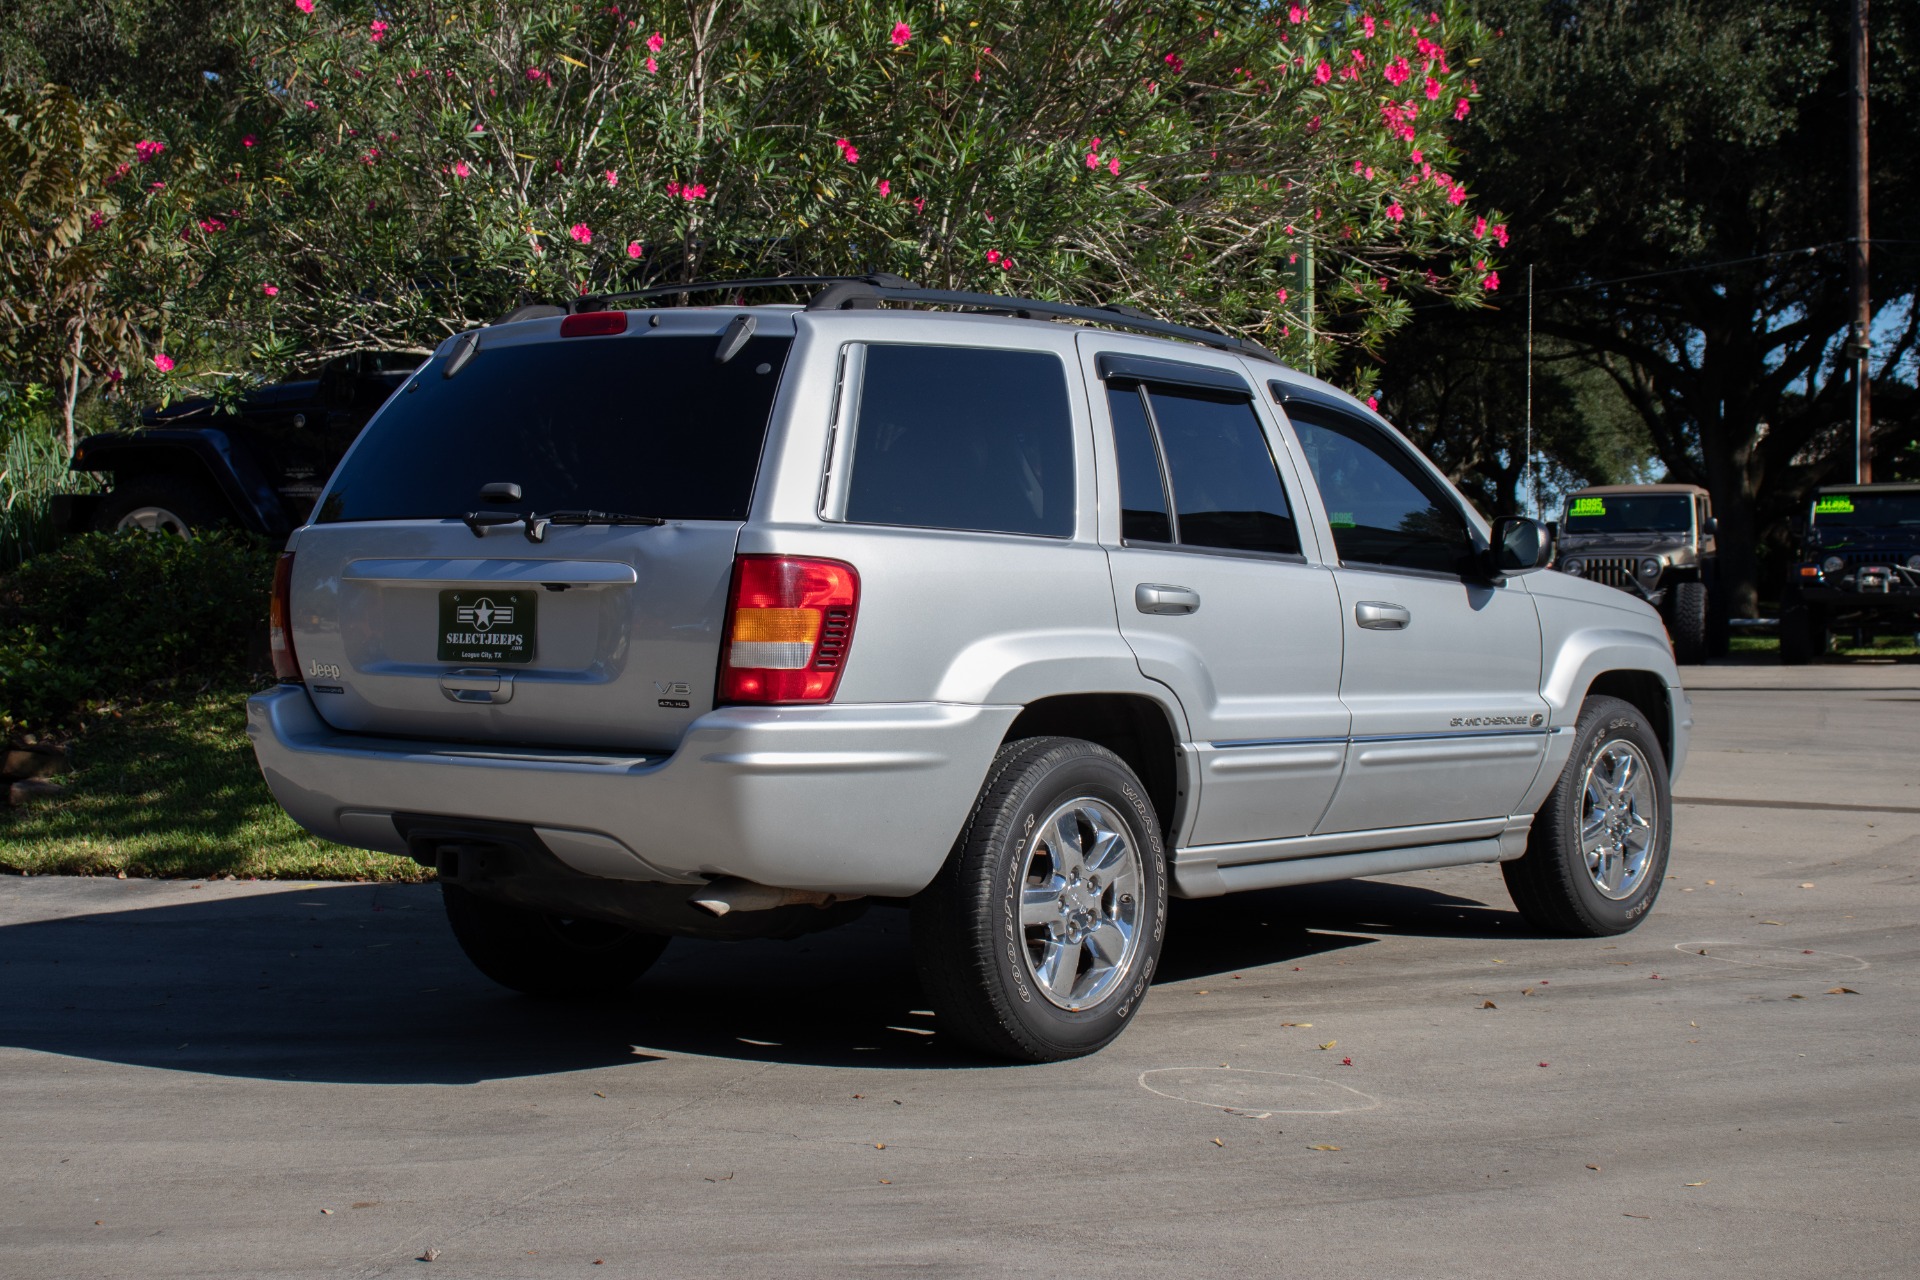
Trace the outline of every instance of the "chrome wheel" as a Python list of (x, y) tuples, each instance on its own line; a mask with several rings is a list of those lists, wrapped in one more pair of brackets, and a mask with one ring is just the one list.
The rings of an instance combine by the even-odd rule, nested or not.
[(1036, 828), (1026, 843), (1019, 915), (1029, 975), (1050, 1002), (1066, 1010), (1081, 1010), (1097, 1004), (1127, 979), (1139, 950), (1142, 874), (1139, 850), (1119, 814), (1105, 802), (1083, 797), (1063, 802)]
[(148, 505), (134, 508), (121, 517), (115, 525), (116, 530), (137, 529), (150, 532), (163, 532), (186, 538), (191, 538), (191, 531), (187, 521), (174, 512), (163, 507)]
[(1658, 842), (1659, 811), (1650, 764), (1635, 744), (1617, 739), (1605, 744), (1589, 765), (1584, 782), (1580, 843), (1587, 872), (1595, 888), (1606, 898), (1617, 901), (1630, 897), (1641, 887)]

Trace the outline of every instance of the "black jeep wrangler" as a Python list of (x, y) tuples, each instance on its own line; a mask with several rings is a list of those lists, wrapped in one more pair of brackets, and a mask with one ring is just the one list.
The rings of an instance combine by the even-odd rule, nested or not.
[(1828, 651), (1834, 633), (1850, 633), (1862, 643), (1875, 634), (1911, 634), (1920, 629), (1920, 483), (1822, 487), (1816, 491), (1800, 533), (1797, 554), (1783, 590), (1780, 621), (1780, 652), (1783, 663), (1803, 664)]
[(1570, 575), (1584, 577), (1641, 597), (1660, 611), (1679, 663), (1697, 663), (1727, 650), (1727, 612), (1720, 588), (1717, 551), (1717, 526), (1706, 489), (1686, 484), (1588, 486), (1570, 493), (1558, 533), (1557, 568)]
[(303, 524), (321, 487), (366, 422), (426, 356), (411, 352), (369, 351), (340, 356), (324, 365), (316, 377), (267, 385), (245, 396), (235, 413), (225, 413), (210, 399), (187, 400), (144, 412), (140, 430), (92, 435), (79, 443), (69, 469), (110, 475), (110, 488), (103, 493), (61, 495), (56, 501), (55, 517), (68, 532), (141, 528), (183, 534), (208, 525), (231, 524), (278, 539)]

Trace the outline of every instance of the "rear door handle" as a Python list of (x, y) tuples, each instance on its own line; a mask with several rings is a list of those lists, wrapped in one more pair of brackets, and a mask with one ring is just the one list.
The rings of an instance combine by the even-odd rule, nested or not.
[(1152, 615), (1181, 615), (1195, 613), (1200, 606), (1200, 596), (1195, 590), (1176, 585), (1143, 583), (1137, 585), (1134, 593), (1137, 611)]
[(1356, 620), (1360, 628), (1374, 630), (1404, 630), (1410, 625), (1411, 615), (1407, 607), (1387, 602), (1363, 601), (1356, 604), (1355, 611)]
[(460, 670), (442, 676), (439, 684), (448, 699), (461, 703), (504, 704), (512, 699), (514, 674), (482, 670)]

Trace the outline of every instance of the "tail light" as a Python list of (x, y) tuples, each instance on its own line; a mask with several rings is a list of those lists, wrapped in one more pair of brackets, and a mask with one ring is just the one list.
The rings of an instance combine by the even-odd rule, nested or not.
[(295, 653), (291, 631), (291, 587), (294, 553), (286, 552), (280, 555), (276, 563), (270, 609), (269, 642), (274, 674), (281, 683), (303, 683), (299, 663)]
[(560, 336), (564, 338), (587, 336), (610, 336), (623, 334), (628, 331), (629, 314), (624, 311), (601, 311), (569, 315), (561, 321)]
[(826, 702), (833, 698), (847, 654), (858, 609), (859, 579), (852, 565), (832, 560), (744, 554), (736, 558), (719, 682), (719, 702), (764, 704)]

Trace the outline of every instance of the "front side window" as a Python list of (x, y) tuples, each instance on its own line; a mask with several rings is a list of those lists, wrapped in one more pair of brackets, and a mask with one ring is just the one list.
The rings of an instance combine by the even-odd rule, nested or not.
[[(1278, 471), (1257, 415), (1247, 399), (1165, 387), (1122, 384), (1107, 390), (1120, 471), (1123, 540), (1264, 553), (1299, 554), (1298, 536)], [(1171, 518), (1166, 494), (1172, 493)]]
[(1464, 517), (1439, 487), (1405, 452), (1370, 426), (1308, 405), (1288, 404), (1288, 414), (1326, 509), (1337, 553), (1344, 564), (1413, 569), (1458, 574), (1466, 569), (1474, 548)]
[(1075, 493), (1071, 419), (1064, 362), (1052, 354), (957, 347), (874, 345), (866, 349), (854, 435), (845, 517), (849, 522), (1064, 537), (1073, 533)]

